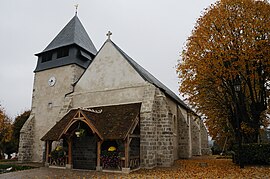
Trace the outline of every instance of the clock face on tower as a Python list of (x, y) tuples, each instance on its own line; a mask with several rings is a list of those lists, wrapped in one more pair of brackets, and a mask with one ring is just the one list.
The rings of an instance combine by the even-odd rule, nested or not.
[(51, 87), (55, 85), (56, 81), (56, 78), (53, 76), (49, 78), (48, 83), (50, 87), (51, 85)]

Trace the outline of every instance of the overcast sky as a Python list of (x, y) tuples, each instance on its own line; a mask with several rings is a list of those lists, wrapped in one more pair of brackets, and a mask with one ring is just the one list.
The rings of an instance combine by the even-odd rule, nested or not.
[(75, 14), (75, 4), (79, 4), (78, 12), (78, 16), (91, 39), (98, 50), (106, 40), (106, 34), (109, 30), (114, 34), (110, 37), (116, 44), (138, 63), (152, 74), (178, 95), (178, 83), (175, 67), (180, 56), (181, 51), (186, 40), (191, 33), (197, 19), (205, 8), (216, 1), (212, 0), (109, 0), (48, 0), (44, 1), (32, 0), (2, 0), (0, 15), (1, 19), (0, 28), (0, 48), (1, 52), (0, 65), (0, 103), (5, 109), (8, 115), (13, 117), (27, 109), (31, 108), (32, 93), (34, 73), (33, 72), (36, 66), (37, 58), (34, 54), (41, 52), (53, 39)]

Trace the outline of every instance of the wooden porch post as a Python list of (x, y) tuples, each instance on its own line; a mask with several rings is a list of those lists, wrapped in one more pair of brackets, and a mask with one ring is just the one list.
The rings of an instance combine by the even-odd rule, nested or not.
[(66, 142), (68, 142), (68, 165), (67, 163), (66, 167), (71, 169), (72, 167), (72, 139), (70, 139)]
[(103, 141), (98, 141), (97, 144), (97, 164), (96, 169), (97, 171), (101, 171), (102, 169), (100, 165), (101, 164), (100, 161), (101, 149), (101, 145)]
[(129, 137), (127, 137), (125, 141), (125, 168), (129, 168)]
[(49, 143), (46, 139), (45, 143), (46, 141), (46, 158), (45, 163), (47, 164), (49, 161)]
[(46, 156), (45, 165), (47, 165), (48, 167), (49, 163), (49, 155), (51, 151), (51, 147), (52, 141), (46, 140)]

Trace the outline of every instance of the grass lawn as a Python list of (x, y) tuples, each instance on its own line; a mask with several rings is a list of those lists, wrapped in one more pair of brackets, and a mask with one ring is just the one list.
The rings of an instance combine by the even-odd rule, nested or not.
[(22, 170), (25, 170), (34, 168), (36, 167), (27, 166), (23, 166), (11, 164), (0, 164), (0, 174), (10, 172)]

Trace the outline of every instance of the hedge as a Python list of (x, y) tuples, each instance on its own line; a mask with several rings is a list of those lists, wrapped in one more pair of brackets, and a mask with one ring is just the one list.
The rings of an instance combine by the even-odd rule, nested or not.
[[(266, 165), (270, 165), (270, 144), (242, 144), (242, 149), (241, 153), (242, 157), (241, 157), (244, 164)], [(238, 163), (239, 159), (238, 152), (238, 145), (234, 145), (233, 149), (234, 155), (234, 157), (233, 158), (235, 163)]]

